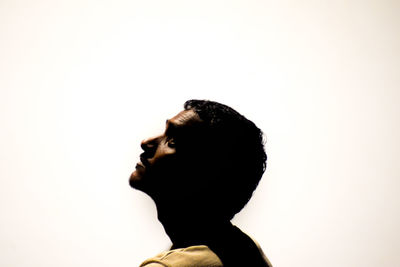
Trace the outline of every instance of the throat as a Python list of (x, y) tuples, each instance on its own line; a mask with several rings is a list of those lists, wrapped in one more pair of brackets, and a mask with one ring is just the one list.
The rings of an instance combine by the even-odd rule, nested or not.
[(218, 219), (196, 212), (187, 212), (183, 209), (179, 209), (181, 210), (171, 209), (166, 210), (157, 208), (158, 214), (158, 218), (163, 226), (166, 233), (169, 237), (172, 243), (172, 249), (181, 248), (197, 245), (206, 245), (224, 236), (233, 227), (229, 220)]

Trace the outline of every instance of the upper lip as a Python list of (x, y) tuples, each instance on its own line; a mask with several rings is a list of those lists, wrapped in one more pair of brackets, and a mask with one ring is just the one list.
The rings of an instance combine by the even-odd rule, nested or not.
[(144, 156), (142, 153), (140, 156), (140, 161), (145, 167), (148, 166), (149, 162), (148, 161)]

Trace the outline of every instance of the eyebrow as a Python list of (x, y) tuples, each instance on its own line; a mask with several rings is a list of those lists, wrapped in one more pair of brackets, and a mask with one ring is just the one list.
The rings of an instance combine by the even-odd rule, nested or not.
[(171, 121), (172, 120), (167, 119), (166, 122), (166, 133), (169, 134), (176, 132), (176, 130), (180, 128), (178, 125)]

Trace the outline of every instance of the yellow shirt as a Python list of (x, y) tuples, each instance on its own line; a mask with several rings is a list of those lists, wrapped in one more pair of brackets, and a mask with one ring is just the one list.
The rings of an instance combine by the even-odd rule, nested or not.
[(140, 267), (222, 267), (223, 265), (221, 261), (215, 253), (208, 248), (208, 246), (203, 245), (199, 245), (180, 249), (176, 249), (161, 253), (152, 258), (148, 259), (141, 264)]

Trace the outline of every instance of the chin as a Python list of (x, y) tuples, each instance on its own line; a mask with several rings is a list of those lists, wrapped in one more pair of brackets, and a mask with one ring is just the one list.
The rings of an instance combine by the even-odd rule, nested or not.
[(140, 184), (142, 183), (142, 178), (140, 174), (136, 171), (134, 171), (131, 175), (129, 179), (129, 183), (131, 187), (135, 189), (139, 189), (141, 188)]

